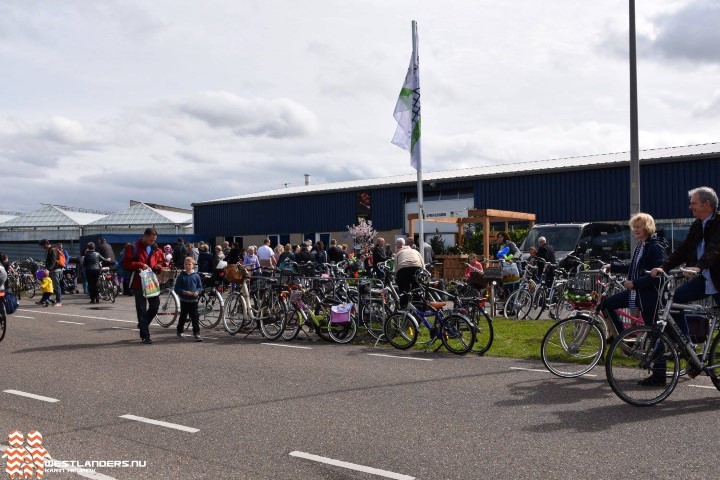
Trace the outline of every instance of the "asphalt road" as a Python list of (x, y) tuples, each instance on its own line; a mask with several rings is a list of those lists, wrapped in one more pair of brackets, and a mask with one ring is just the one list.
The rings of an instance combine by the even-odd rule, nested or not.
[(681, 380), (672, 397), (654, 408), (637, 408), (624, 404), (610, 390), (600, 367), (581, 379), (559, 379), (544, 371), (541, 362), (438, 353), (402, 352), (383, 346), (329, 344), (322, 341), (266, 342), (258, 336), (229, 336), (220, 329), (204, 332), (205, 343), (176, 339), (173, 328), (152, 327), (153, 345), (140, 344), (132, 298), (121, 297), (116, 304), (89, 305), (83, 296), (66, 297), (61, 308), (42, 308), (26, 300), (9, 320), (7, 335), (0, 347), (3, 368), (0, 383), (0, 444), (8, 445), (4, 432), (38, 430), (43, 434), (45, 447), (54, 459), (80, 462), (137, 461), (134, 467), (97, 467), (95, 472), (46, 472), (45, 478), (186, 479), (215, 478), (260, 479), (309, 479), (612, 478), (708, 478), (714, 474), (712, 447), (719, 422), (720, 395), (705, 377)]

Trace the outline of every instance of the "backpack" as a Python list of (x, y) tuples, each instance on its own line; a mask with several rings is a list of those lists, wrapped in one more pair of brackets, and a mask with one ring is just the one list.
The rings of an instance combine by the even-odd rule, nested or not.
[(58, 248), (56, 248), (57, 256), (56, 262), (59, 267), (65, 268), (67, 263), (67, 260), (62, 250)]
[[(118, 277), (129, 280), (133, 272), (126, 270), (122, 266), (125, 256), (126, 249), (123, 249), (121, 253), (118, 255), (117, 262), (117, 271)], [(132, 247), (134, 257), (137, 257), (137, 248), (136, 244), (133, 244)]]
[(4, 302), (5, 310), (7, 314), (13, 314), (18, 309), (19, 305), (17, 298), (13, 293), (9, 291), (5, 291)]

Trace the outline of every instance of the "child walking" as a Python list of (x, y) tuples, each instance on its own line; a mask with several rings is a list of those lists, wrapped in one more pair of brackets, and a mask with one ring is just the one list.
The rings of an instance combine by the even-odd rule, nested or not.
[(193, 335), (196, 342), (203, 341), (199, 334), (198, 296), (203, 289), (201, 278), (194, 270), (195, 262), (191, 256), (184, 259), (184, 269), (179, 275), (175, 284), (174, 291), (178, 294), (181, 304), (179, 322), (177, 328), (177, 337), (182, 339), (182, 334), (186, 320), (189, 314), (192, 325)]
[(40, 283), (42, 294), (41, 300), (35, 303), (46, 307), (50, 304), (55, 305), (56, 301), (50, 298), (54, 292), (53, 284), (49, 274), (49, 270), (43, 270), (42, 279)]

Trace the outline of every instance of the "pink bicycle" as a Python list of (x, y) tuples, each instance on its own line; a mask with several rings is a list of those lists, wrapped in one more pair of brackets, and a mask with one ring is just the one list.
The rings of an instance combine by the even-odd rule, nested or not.
[[(541, 354), (544, 365), (551, 373), (564, 378), (578, 377), (590, 371), (601, 359), (608, 340), (619, 335), (613, 322), (602, 313), (602, 304), (604, 299), (620, 291), (623, 287), (619, 279), (604, 270), (584, 271), (568, 282), (565, 296), (572, 306), (572, 310), (567, 318), (556, 323), (549, 329), (542, 341)], [(616, 310), (626, 329), (645, 324), (640, 315), (634, 315), (625, 309)], [(629, 353), (635, 338), (625, 337), (625, 347)]]

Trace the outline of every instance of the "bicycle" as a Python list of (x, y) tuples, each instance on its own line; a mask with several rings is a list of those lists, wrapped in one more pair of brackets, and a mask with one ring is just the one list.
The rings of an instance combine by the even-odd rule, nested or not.
[[(564, 378), (571, 378), (583, 375), (593, 369), (601, 359), (609, 338), (616, 338), (618, 333), (614, 323), (603, 314), (603, 300), (613, 294), (620, 283), (617, 277), (603, 270), (582, 272), (568, 282), (566, 297), (572, 306), (573, 312), (569, 317), (554, 324), (544, 336), (541, 346), (541, 357), (544, 365), (551, 373)], [(644, 324), (642, 316), (629, 314), (624, 308), (615, 311), (624, 323), (625, 330)], [(628, 337), (622, 346), (627, 354), (632, 350), (630, 344), (634, 337)], [(599, 292), (595, 285), (601, 286)]]
[(537, 283), (534, 278), (538, 266), (527, 264), (524, 269), (517, 289), (508, 296), (503, 305), (503, 316), (507, 319), (516, 319), (520, 318), (519, 311), (527, 309), (526, 305), (530, 305), (533, 300), (533, 295), (537, 288)]
[(119, 292), (116, 279), (118, 279), (115, 272), (111, 271), (110, 267), (101, 267), (101, 272), (98, 281), (98, 295), (105, 301), (110, 301), (114, 304)]
[[(455, 354), (461, 355), (470, 351), (474, 345), (476, 333), (476, 328), (472, 321), (461, 313), (443, 311), (448, 302), (440, 302), (428, 301), (429, 296), (427, 284), (422, 279), (423, 275), (429, 277), (429, 272), (421, 270), (417, 273), (421, 280), (417, 282), (422, 286), (414, 291), (420, 294), (422, 310), (416, 307), (412, 301), (408, 301), (406, 309), (395, 312), (386, 319), (384, 327), (384, 336), (394, 348), (405, 350), (410, 348), (419, 341), (419, 330), (422, 325), (427, 331), (427, 338), (424, 338), (419, 342), (425, 344), (425, 350), (429, 349), (439, 338), (447, 350)], [(429, 318), (433, 318), (434, 322), (430, 323)]]
[(166, 328), (174, 324), (178, 317), (180, 309), (180, 300), (178, 296), (174, 291), (175, 282), (181, 270), (173, 268), (169, 272), (170, 278), (166, 282), (162, 284), (163, 289), (159, 295), (160, 303), (159, 309), (154, 319), (158, 324)]
[(237, 270), (233, 275), (228, 275), (228, 280), (240, 287), (230, 294), (224, 304), (222, 322), (226, 332), (233, 335), (245, 330), (246, 338), (258, 327), (262, 335), (270, 340), (276, 340), (282, 336), (285, 329), (286, 314), (285, 305), (280, 296), (277, 280), (264, 277), (259, 277), (273, 286), (267, 288), (268, 292), (268, 297), (255, 296), (253, 302), (248, 285), (252, 279), (248, 270), (238, 265)]
[[(310, 331), (314, 331), (320, 338), (343, 344), (353, 340), (357, 332), (357, 324), (353, 316), (354, 304), (350, 303), (344, 304), (340, 303), (323, 301), (315, 292), (310, 289), (297, 286), (290, 291), (286, 317), (285, 330), (282, 336), (286, 340), (294, 340), (302, 330), (308, 337)], [(341, 304), (345, 309), (337, 314), (331, 309)]]
[[(679, 273), (698, 273), (693, 270), (679, 269), (668, 273), (662, 272), (658, 275), (661, 279), (658, 318), (654, 324), (635, 327), (620, 334), (611, 345), (607, 354), (606, 366), (606, 376), (611, 388), (620, 399), (634, 406), (647, 406), (654, 405), (666, 399), (675, 390), (680, 374), (682, 360), (687, 361), (687, 374), (691, 379), (703, 373), (709, 376), (716, 389), (720, 390), (720, 352), (717, 347), (720, 342), (720, 335), (712, 336), (720, 318), (720, 310), (716, 307), (708, 307), (703, 305), (674, 303), (673, 299), (676, 283), (675, 275)], [(680, 310), (698, 316), (705, 325), (708, 334), (697, 340), (702, 340), (700, 356), (696, 351), (696, 347), (689, 338), (682, 334), (670, 311)], [(650, 373), (664, 368), (666, 372), (666, 380), (653, 385), (642, 383)], [(627, 353), (618, 347), (628, 339), (633, 339), (631, 352)]]

